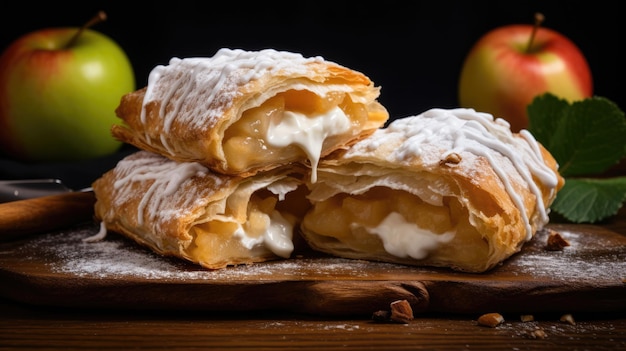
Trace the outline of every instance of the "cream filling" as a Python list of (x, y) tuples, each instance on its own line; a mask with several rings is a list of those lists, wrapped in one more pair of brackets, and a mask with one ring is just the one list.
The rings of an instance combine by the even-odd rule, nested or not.
[[(293, 237), (293, 225), (290, 221), (283, 217), (279, 211), (274, 210), (270, 213), (256, 213), (262, 217), (264, 224), (264, 229), (255, 228), (256, 231), (262, 231), (264, 235), (254, 235), (246, 231), (243, 225), (231, 217), (226, 217), (222, 220), (229, 222), (236, 223), (237, 228), (233, 234), (233, 237), (239, 240), (244, 247), (250, 250), (259, 249), (267, 249), (278, 256), (288, 258), (294, 250)], [(286, 194), (297, 189), (298, 185), (296, 181), (284, 180), (268, 183), (263, 182), (259, 183), (250, 183), (249, 196), (256, 190), (265, 187), (274, 194), (278, 196), (279, 202), (285, 199)]]
[(278, 212), (275, 210), (270, 214), (264, 214), (264, 219), (266, 224), (266, 228), (263, 235), (256, 237), (250, 236), (243, 227), (239, 223), (237, 229), (234, 233), (233, 236), (239, 239), (243, 246), (250, 250), (256, 247), (265, 247), (278, 256), (288, 258), (294, 250), (294, 245), (292, 241), (293, 229), (293, 225)]
[(301, 113), (290, 111), (285, 111), (281, 120), (276, 125), (273, 120), (269, 126), (267, 131), (266, 140), (271, 146), (278, 147), (283, 147), (294, 144), (300, 147), (306, 154), (311, 164), (312, 171), (311, 178), (311, 182), (316, 182), (317, 178), (317, 169), (324, 141), (327, 137), (344, 133), (349, 130), (351, 124), (350, 120), (346, 115), (338, 106), (328, 111), (317, 115), (309, 116)]
[(443, 243), (449, 242), (455, 237), (455, 232), (451, 231), (441, 234), (435, 234), (428, 230), (423, 230), (413, 223), (406, 221), (402, 215), (396, 212), (391, 212), (378, 226), (371, 228), (364, 228), (371, 234), (377, 235), (382, 241), (385, 250), (390, 254), (399, 257), (410, 257), (416, 259), (423, 259), (427, 257), (429, 253), (437, 249)]

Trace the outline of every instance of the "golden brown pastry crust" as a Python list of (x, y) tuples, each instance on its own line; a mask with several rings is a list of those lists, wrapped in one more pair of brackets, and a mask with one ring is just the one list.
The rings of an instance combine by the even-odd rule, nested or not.
[[(522, 245), (547, 223), (547, 209), (564, 183), (558, 172), (558, 165), (550, 153), (533, 139), (527, 142), (527, 135), (511, 134), (508, 127), (495, 127), (495, 123), (484, 122), (488, 131), (468, 122), (480, 115), (471, 110), (458, 109), (449, 111), (434, 109), (425, 113), (435, 117), (448, 116), (433, 125), (422, 115), (392, 122), (389, 127), (356, 144), (350, 149), (341, 151), (323, 160), (318, 167), (318, 181), (310, 185), (313, 208), (306, 215), (301, 225), (302, 234), (313, 249), (344, 257), (425, 266), (447, 267), (466, 272), (483, 272), (491, 269), (521, 249)], [(462, 120), (459, 115), (469, 115), (468, 120)]]
[[(179, 257), (211, 269), (223, 268), (229, 265), (247, 264), (288, 257), (293, 248), (288, 248), (294, 232), (282, 232), (265, 227), (266, 221), (278, 211), (280, 216), (271, 218), (281, 220), (275, 223), (285, 224), (284, 228), (297, 225), (298, 219), (306, 209), (308, 205), (303, 195), (291, 196), (301, 184), (304, 170), (294, 167), (287, 169), (278, 169), (249, 178), (234, 177), (212, 173), (205, 167), (197, 163), (179, 163), (147, 151), (139, 151), (121, 160), (115, 168), (107, 172), (92, 184), (96, 196), (95, 215), (107, 229), (124, 235), (162, 255)], [(248, 230), (248, 236), (232, 233), (238, 227)], [(275, 234), (274, 241), (263, 235), (268, 232)]]
[[(152, 72), (147, 86), (123, 96), (116, 112), (124, 123), (112, 126), (112, 133), (117, 139), (178, 161), (199, 162), (219, 173), (246, 176), (294, 162), (316, 162), (315, 157), (322, 157), (339, 148), (346, 147), (384, 125), (388, 118), (387, 110), (377, 101), (380, 91), (366, 75), (320, 58), (304, 58), (297, 54), (267, 50), (256, 52), (222, 49), (213, 58), (199, 59), (173, 59), (168, 66), (158, 66)], [(308, 155), (302, 145), (272, 146), (263, 131), (248, 130), (248, 125), (259, 125), (261, 129), (267, 129), (267, 124), (284, 118), (282, 112), (291, 110), (311, 117), (330, 113), (337, 105), (350, 120), (348, 130), (335, 134), (336, 126), (326, 126), (326, 137), (319, 151), (313, 149), (314, 156)], [(244, 116), (249, 119), (242, 122), (243, 126), (233, 127)], [(229, 135), (242, 138), (228, 143)], [(248, 153), (261, 153), (247, 161)], [(307, 133), (315, 128), (301, 128)], [(307, 139), (306, 134), (296, 139)], [(241, 137), (242, 131), (250, 134)]]

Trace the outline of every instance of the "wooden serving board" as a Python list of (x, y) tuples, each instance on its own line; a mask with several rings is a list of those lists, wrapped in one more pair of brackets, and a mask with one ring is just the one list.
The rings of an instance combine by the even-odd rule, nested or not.
[(110, 232), (105, 240), (87, 244), (81, 240), (98, 232), (97, 224), (85, 223), (72, 228), (0, 244), (0, 294), (8, 298), (35, 305), (100, 308), (211, 311), (254, 311), (271, 310), (323, 315), (370, 315), (375, 311), (388, 310), (391, 302), (401, 299), (410, 301), (414, 312), (476, 313), (497, 312), (503, 313), (584, 312), (626, 311), (626, 236), (592, 225), (550, 224), (548, 228), (558, 231), (571, 245), (560, 251), (546, 251), (547, 230), (542, 231), (520, 252), (492, 271), (482, 274), (461, 273), (443, 269), (426, 268), (335, 258), (312, 252), (305, 252), (290, 259), (210, 271), (182, 260), (161, 257), (121, 236)]

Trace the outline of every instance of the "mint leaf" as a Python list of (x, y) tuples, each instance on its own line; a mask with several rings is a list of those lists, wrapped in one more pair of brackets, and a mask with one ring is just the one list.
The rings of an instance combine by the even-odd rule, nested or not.
[(570, 105), (566, 100), (560, 99), (551, 93), (546, 93), (535, 98), (527, 108), (529, 123), (528, 129), (538, 141), (542, 143), (550, 151), (555, 148), (553, 144), (558, 144), (558, 137), (553, 136), (559, 128), (559, 126), (566, 115), (566, 111)]
[(565, 185), (559, 192), (554, 202), (551, 207), (552, 210), (560, 214), (566, 219), (576, 223), (580, 223), (587, 222), (591, 223), (599, 221), (615, 215), (621, 207), (624, 200), (626, 200), (626, 177), (614, 177), (616, 178), (594, 179), (590, 178), (570, 179), (566, 179)]
[[(559, 164), (559, 172), (565, 179), (565, 185), (559, 192), (551, 207), (552, 211), (561, 215), (567, 220), (577, 223), (593, 223), (615, 215), (626, 199), (626, 177), (606, 178), (591, 178), (600, 175), (616, 164), (626, 156), (626, 117), (616, 104), (606, 98), (594, 97), (570, 103), (549, 93), (536, 97), (528, 107), (529, 123), (528, 131), (550, 152)], [(587, 178), (575, 178), (583, 176)]]
[(570, 103), (549, 93), (535, 97), (532, 103), (528, 106), (529, 126), (528, 130), (550, 151), (559, 164), (559, 172), (565, 177), (597, 174), (605, 171), (619, 162), (626, 154), (626, 117), (616, 104), (606, 98), (594, 97)]

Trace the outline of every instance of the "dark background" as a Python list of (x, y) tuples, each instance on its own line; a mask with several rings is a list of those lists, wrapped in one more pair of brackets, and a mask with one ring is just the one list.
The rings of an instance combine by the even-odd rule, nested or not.
[[(167, 63), (171, 57), (211, 56), (222, 47), (256, 50), (266, 48), (299, 52), (306, 56), (322, 56), (326, 59), (363, 72), (382, 88), (379, 100), (386, 106), (393, 118), (404, 117), (434, 107), (457, 107), (457, 82), (464, 57), (481, 35), (498, 26), (516, 23), (532, 23), (534, 12), (542, 12), (546, 18), (543, 26), (558, 30), (577, 44), (588, 59), (594, 80), (594, 93), (615, 101), (622, 110), (626, 108), (623, 85), (625, 78), (626, 57), (624, 50), (626, 28), (624, 11), (619, 11), (618, 1), (557, 2), (553, 1), (435, 1), (418, 1), (344, 2), (340, 1), (286, 2), (244, 2), (184, 1), (172, 2), (92, 1), (76, 2), (52, 1), (42, 4), (17, 4), (0, 12), (0, 46), (5, 47), (20, 35), (41, 28), (63, 26), (79, 26), (103, 9), (108, 15), (107, 21), (92, 28), (108, 35), (120, 44), (130, 58), (135, 70), (138, 88), (146, 85), (148, 74), (155, 65)], [(0, 178), (51, 176), (64, 178), (73, 187), (86, 186), (103, 171), (112, 167), (127, 149), (107, 159), (77, 164), (28, 165), (8, 160), (0, 162)]]

